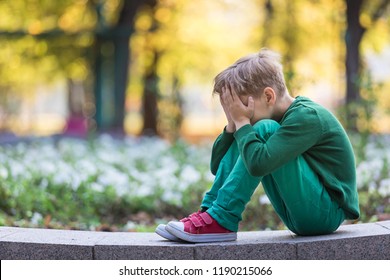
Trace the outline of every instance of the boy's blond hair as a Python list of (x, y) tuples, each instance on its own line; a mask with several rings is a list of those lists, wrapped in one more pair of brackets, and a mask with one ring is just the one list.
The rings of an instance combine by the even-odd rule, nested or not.
[(280, 62), (280, 55), (272, 51), (263, 48), (260, 52), (243, 57), (238, 60), (232, 65), (217, 75), (214, 80), (214, 86), (213, 93), (222, 94), (222, 89), (229, 82), (238, 95), (259, 95), (267, 87), (271, 87), (279, 95), (286, 94), (287, 90), (283, 73), (283, 68)]

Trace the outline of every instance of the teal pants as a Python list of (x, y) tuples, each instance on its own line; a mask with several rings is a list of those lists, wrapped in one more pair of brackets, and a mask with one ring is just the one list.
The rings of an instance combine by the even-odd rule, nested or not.
[[(331, 198), (314, 171), (308, 165), (303, 156), (299, 156), (271, 173), (263, 177), (254, 177), (249, 174), (241, 158), (236, 141), (234, 141), (220, 163), (212, 188), (206, 194), (200, 207), (208, 208), (207, 212), (222, 226), (232, 231), (238, 231), (238, 226), (242, 218), (242, 213), (254, 192), (261, 182), (265, 191), (277, 214), (288, 228), (297, 235), (314, 235), (327, 234), (336, 230), (345, 219), (344, 212), (335, 201)], [(253, 125), (258, 137), (266, 141), (280, 126), (277, 122), (270, 120), (262, 120)]]

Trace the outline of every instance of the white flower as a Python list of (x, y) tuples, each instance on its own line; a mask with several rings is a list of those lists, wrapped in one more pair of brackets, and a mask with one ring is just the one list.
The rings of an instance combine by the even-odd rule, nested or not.
[(215, 176), (210, 172), (207, 172), (205, 178), (207, 181), (212, 182), (215, 180)]
[(43, 216), (40, 213), (34, 212), (32, 216), (30, 221), (32, 225), (38, 226), (37, 225), (43, 220)]
[(137, 225), (132, 221), (128, 221), (126, 225), (124, 226), (124, 230), (129, 231), (129, 230), (133, 230), (135, 229)]
[(190, 184), (195, 183), (201, 179), (201, 175), (200, 174), (193, 166), (189, 165), (185, 165), (182, 170), (182, 171), (180, 175), (180, 179)]
[(385, 197), (390, 195), (390, 178), (386, 178), (386, 179), (381, 180), (379, 184), (378, 191), (381, 195)]
[(143, 185), (141, 185), (137, 187), (134, 193), (137, 196), (144, 197), (152, 195), (155, 191), (155, 187), (151, 185), (147, 184)]
[(82, 160), (76, 163), (75, 167), (76, 171), (82, 172), (83, 174), (87, 174), (87, 177), (95, 175), (97, 173), (97, 169), (96, 164), (92, 163), (92, 160), (86, 159), (82, 159)]
[(127, 175), (121, 172), (114, 168), (109, 168), (107, 167), (99, 176), (97, 182), (98, 183), (104, 186), (111, 186), (115, 188), (116, 192), (119, 196), (123, 196), (129, 192), (129, 179)]
[(39, 185), (40, 188), (42, 189), (46, 189), (48, 187), (49, 183), (48, 179), (47, 178), (43, 178)]
[(177, 206), (181, 206), (182, 204), (182, 195), (180, 192), (176, 192), (169, 190), (167, 191), (165, 191), (162, 196), (162, 199), (164, 202), (171, 203)]
[(99, 192), (103, 192), (105, 188), (103, 185), (95, 182), (94, 182), (90, 184), (90, 188), (95, 191)]
[(5, 167), (1, 166), (0, 167), (0, 177), (4, 179), (7, 179), (8, 177), (8, 171)]
[(267, 195), (263, 194), (265, 195), (261, 195), (259, 198), (259, 203), (262, 205), (267, 205), (271, 204), (271, 203)]
[(40, 173), (48, 175), (49, 174), (55, 173), (56, 169), (56, 167), (53, 161), (45, 160), (43, 160), (39, 162), (38, 163), (34, 168), (39, 170), (40, 172)]
[(24, 165), (21, 164), (21, 163), (14, 160), (10, 160), (9, 163), (11, 174), (13, 178), (22, 177), (25, 175), (26, 171), (27, 171)]

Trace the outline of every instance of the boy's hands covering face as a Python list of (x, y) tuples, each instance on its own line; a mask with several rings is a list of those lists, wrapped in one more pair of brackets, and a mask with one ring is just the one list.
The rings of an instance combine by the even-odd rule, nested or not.
[(220, 102), (226, 116), (228, 123), (226, 127), (226, 131), (231, 133), (235, 132), (235, 125), (233, 120), (232, 119), (229, 111), (226, 104), (225, 103), (222, 96), (224, 95), (222, 94), (220, 94)]
[(243, 103), (229, 83), (224, 89), (223, 87), (223, 92), (221, 98), (221, 103), (224, 109), (227, 116), (230, 115), (230, 117), (234, 123), (237, 130), (243, 126), (250, 123), (250, 121), (254, 114), (254, 100), (252, 96), (248, 97), (247, 105), (243, 104)]

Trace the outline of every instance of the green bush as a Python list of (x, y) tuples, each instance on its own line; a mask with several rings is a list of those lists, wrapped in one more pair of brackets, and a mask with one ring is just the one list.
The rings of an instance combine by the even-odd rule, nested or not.
[[(151, 231), (157, 222), (165, 222), (173, 218), (180, 218), (197, 210), (204, 194), (212, 185), (213, 177), (209, 170), (211, 143), (200, 145), (191, 145), (182, 141), (172, 144), (158, 138), (128, 138), (120, 140), (105, 135), (89, 141), (63, 138), (59, 140), (48, 139), (38, 140), (28, 144), (24, 143), (0, 146), (0, 225), (37, 227), (114, 230), (130, 230)], [(390, 141), (389, 136), (370, 136), (363, 147), (359, 134), (351, 137), (356, 153), (360, 155), (357, 161), (357, 173), (361, 210), (361, 222), (377, 221), (383, 219), (390, 219), (390, 181), (389, 177)], [(260, 186), (247, 206), (241, 225), (242, 230), (284, 229), (284, 227), (265, 195), (263, 190)]]

